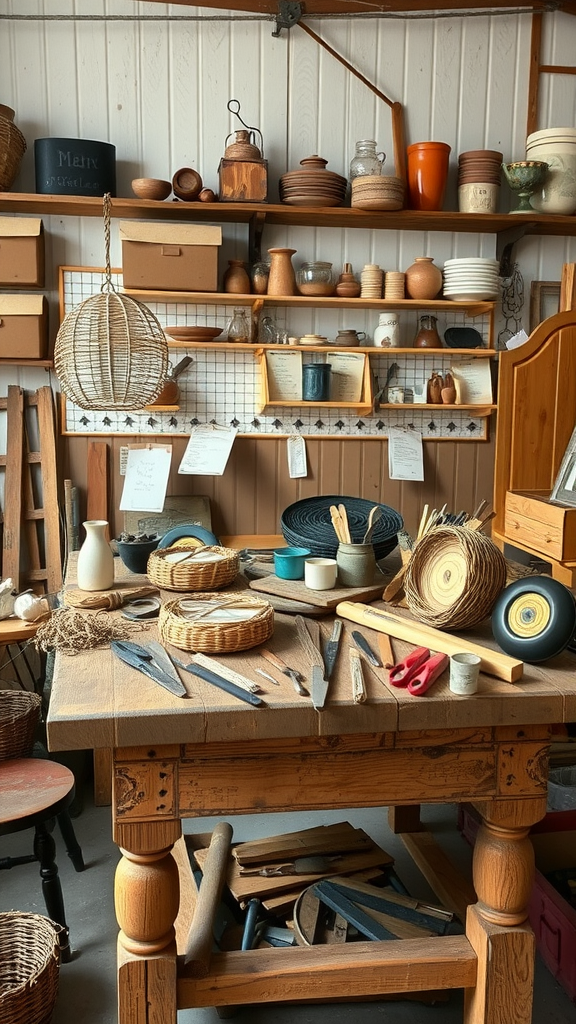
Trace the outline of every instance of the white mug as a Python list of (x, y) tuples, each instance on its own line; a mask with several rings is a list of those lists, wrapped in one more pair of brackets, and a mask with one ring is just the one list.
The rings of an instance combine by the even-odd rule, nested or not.
[(481, 658), (477, 655), (467, 652), (453, 654), (450, 658), (450, 676), (449, 687), (452, 692), (462, 695), (466, 695), (476, 693), (478, 688), (478, 680), (481, 662)]
[(305, 559), (304, 574), (304, 581), (307, 588), (317, 590), (327, 590), (335, 587), (337, 576), (337, 563), (335, 559), (319, 557)]

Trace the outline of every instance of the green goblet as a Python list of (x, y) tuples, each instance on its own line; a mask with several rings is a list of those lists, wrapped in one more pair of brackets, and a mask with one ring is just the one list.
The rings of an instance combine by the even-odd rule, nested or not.
[(510, 213), (536, 213), (528, 201), (537, 189), (548, 170), (548, 164), (540, 161), (517, 161), (502, 164), (503, 170), (510, 188), (518, 196), (519, 204), (516, 209), (510, 211)]

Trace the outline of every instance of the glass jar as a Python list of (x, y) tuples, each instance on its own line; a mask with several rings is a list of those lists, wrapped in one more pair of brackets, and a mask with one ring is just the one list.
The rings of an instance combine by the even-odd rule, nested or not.
[(235, 308), (233, 315), (227, 326), (227, 341), (237, 343), (249, 343), (251, 340), (251, 326), (247, 316), (246, 310), (242, 308)]
[(386, 158), (384, 152), (376, 153), (376, 140), (361, 140), (356, 143), (356, 150), (355, 155), (350, 163), (349, 176), (350, 181), (359, 176), (372, 175), (381, 175), (384, 162)]
[(268, 280), (270, 272), (270, 265), (268, 262), (260, 261), (255, 263), (254, 263), (251, 269), (251, 277), (252, 289), (255, 294), (267, 294)]
[(335, 286), (332, 275), (332, 263), (319, 261), (303, 263), (297, 272), (296, 277), (298, 290), (302, 295), (323, 296), (329, 296), (333, 295)]

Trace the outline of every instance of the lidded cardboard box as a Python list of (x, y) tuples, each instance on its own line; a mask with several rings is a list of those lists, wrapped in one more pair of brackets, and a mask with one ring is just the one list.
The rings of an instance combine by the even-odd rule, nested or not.
[(0, 359), (46, 359), (48, 346), (48, 304), (45, 296), (41, 294), (0, 294)]
[(37, 218), (17, 217), (0, 217), (0, 286), (16, 287), (43, 287), (45, 278), (44, 263), (44, 234), (42, 220)]
[(219, 226), (182, 224), (155, 224), (127, 221), (119, 224), (122, 247), (123, 284), (125, 289), (213, 292), (218, 290), (218, 248), (222, 243), (222, 230)]

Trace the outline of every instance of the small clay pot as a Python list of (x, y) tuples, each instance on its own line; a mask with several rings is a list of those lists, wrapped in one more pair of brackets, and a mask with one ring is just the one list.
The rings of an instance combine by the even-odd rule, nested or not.
[(405, 286), (408, 297), (413, 299), (428, 300), (436, 298), (442, 288), (442, 272), (433, 262), (433, 257), (417, 257), (405, 273)]
[(180, 199), (184, 201), (193, 201), (197, 199), (202, 189), (203, 184), (202, 179), (199, 173), (191, 168), (184, 167), (178, 170), (174, 175), (172, 181), (172, 187), (175, 195)]
[(336, 286), (335, 292), (338, 297), (359, 297), (361, 293), (361, 285), (356, 279), (353, 273), (343, 272), (340, 276)]
[(199, 192), (198, 198), (200, 202), (208, 203), (212, 203), (217, 201), (217, 197), (213, 190), (208, 188), (204, 188)]
[(456, 403), (456, 390), (453, 377), (451, 373), (447, 373), (444, 379), (444, 386), (441, 391), (441, 397), (442, 403), (447, 405)]
[(444, 386), (443, 378), (437, 372), (433, 372), (427, 384), (427, 400), (429, 404), (442, 404), (442, 393)]
[(165, 180), (152, 178), (138, 178), (131, 181), (132, 190), (137, 197), (144, 199), (163, 201), (172, 193), (172, 186), (170, 182)]
[(224, 272), (223, 284), (224, 292), (234, 294), (249, 294), (251, 290), (251, 285), (250, 278), (243, 261), (239, 260), (228, 260), (228, 269)]

